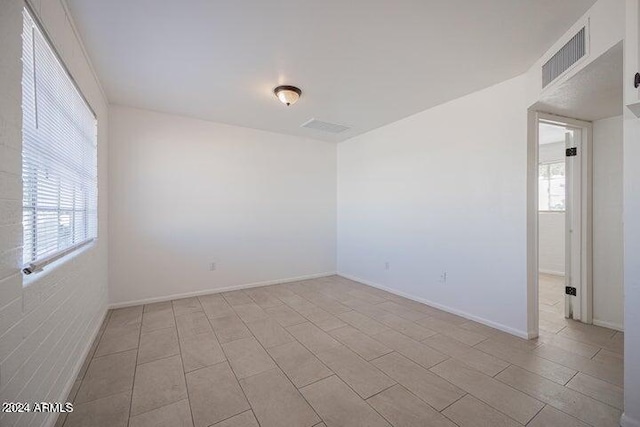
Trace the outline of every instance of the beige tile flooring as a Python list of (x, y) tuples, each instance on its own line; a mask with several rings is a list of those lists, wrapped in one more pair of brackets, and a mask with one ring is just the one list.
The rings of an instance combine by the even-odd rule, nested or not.
[[(543, 330), (539, 339), (526, 341), (469, 320), (336, 276), (318, 279), (113, 310), (109, 314), (70, 395), (76, 410), (58, 420), (58, 426), (159, 427), (193, 426), (201, 427), (421, 426), (617, 426), (622, 410), (623, 334), (558, 318), (563, 327)], [(541, 287), (541, 302), (553, 314), (553, 294)]]
[(556, 333), (562, 330), (566, 325), (566, 321), (564, 317), (565, 307), (565, 296), (564, 294), (565, 280), (564, 276), (561, 276), (539, 273), (539, 326), (541, 330), (552, 333)]

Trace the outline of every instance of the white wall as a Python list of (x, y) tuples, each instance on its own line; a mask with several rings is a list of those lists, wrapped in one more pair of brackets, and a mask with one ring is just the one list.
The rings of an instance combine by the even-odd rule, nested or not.
[[(564, 212), (539, 212), (538, 216), (539, 248), (539, 272), (560, 275), (564, 275), (565, 271), (565, 216)], [(539, 162), (544, 163), (544, 162), (563, 161), (565, 157), (565, 141), (560, 142), (541, 144), (539, 148)]]
[[(20, 272), (22, 257), (22, 234), (21, 129), (22, 115), (21, 106), (22, 0), (3, 0), (0, 4), (0, 115), (0, 401), (64, 401), (105, 313), (107, 302), (107, 108), (104, 98), (63, 5), (59, 0), (34, 1), (34, 7), (55, 45), (98, 117), (99, 233), (97, 243), (30, 277), (27, 283)], [(1, 426), (23, 425), (38, 426), (53, 422), (58, 414), (2, 414), (0, 421)]]
[(623, 121), (622, 116), (594, 121), (593, 126), (593, 314), (594, 324), (617, 329), (623, 329), (623, 307), (624, 303), (623, 286), (623, 229), (622, 225), (623, 203), (622, 185), (623, 177)]
[[(586, 23), (590, 25), (590, 49), (587, 57), (545, 90), (550, 90), (572, 76), (624, 38), (624, 3), (620, 0), (600, 0), (537, 61), (525, 75), (415, 115), (340, 144), (338, 150), (338, 268), (339, 272), (446, 308), (522, 335), (534, 333), (535, 305), (534, 281), (527, 282), (527, 266), (526, 241), (532, 222), (526, 215), (527, 108), (539, 100), (541, 93), (541, 66)], [(438, 281), (445, 270), (448, 274), (447, 284)], [(525, 318), (527, 297), (532, 317)], [(461, 178), (470, 174), (472, 178), (466, 182)], [(391, 269), (384, 269), (387, 261)]]
[[(640, 220), (640, 166), (640, 119), (625, 107), (624, 111), (623, 152), (623, 192), (624, 286), (625, 307), (624, 311), (625, 337), (625, 371), (624, 390), (625, 408), (622, 425), (626, 427), (640, 427), (640, 362), (640, 326)], [(625, 88), (625, 103), (629, 104), (640, 101), (640, 90), (635, 89), (631, 84), (634, 74), (640, 70), (640, 0), (626, 0), (626, 11), (625, 68), (624, 76)]]
[[(335, 272), (336, 194), (336, 144), (123, 107), (112, 106), (110, 113), (110, 301), (117, 304), (181, 294), (209, 292), (235, 286), (288, 279)], [(210, 262), (216, 262), (216, 271), (209, 271)]]
[(640, 161), (640, 119), (636, 118), (630, 111), (625, 111), (624, 130), (624, 194), (624, 215), (623, 219), (624, 229), (624, 290), (625, 360), (634, 362), (625, 364), (625, 400), (624, 427), (640, 427), (640, 363), (636, 362), (640, 360), (640, 227), (640, 169), (638, 165)]
[[(340, 274), (402, 293), (523, 336), (527, 335), (526, 276), (526, 176), (527, 124), (524, 77), (519, 77), (439, 106), (349, 140), (338, 145), (338, 268)], [(446, 283), (440, 282), (440, 276), (447, 271)]]

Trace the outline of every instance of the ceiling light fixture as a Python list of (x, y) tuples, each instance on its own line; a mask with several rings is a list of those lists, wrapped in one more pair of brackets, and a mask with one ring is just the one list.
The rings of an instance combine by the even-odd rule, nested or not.
[(294, 86), (284, 85), (275, 88), (274, 93), (278, 98), (281, 102), (289, 106), (295, 103), (299, 98), (302, 92), (301, 89)]

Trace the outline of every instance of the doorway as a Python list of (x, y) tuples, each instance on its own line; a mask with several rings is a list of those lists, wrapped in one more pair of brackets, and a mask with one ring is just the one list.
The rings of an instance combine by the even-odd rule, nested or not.
[(566, 326), (566, 319), (573, 319), (589, 323), (590, 311), (590, 240), (588, 223), (590, 219), (590, 145), (591, 123), (538, 113), (537, 118), (537, 141), (538, 177), (537, 181), (538, 243), (538, 309), (539, 329), (555, 334)]
[[(566, 327), (558, 333), (569, 336), (573, 330), (584, 331), (585, 324), (594, 325), (612, 329), (623, 330), (622, 253), (622, 104), (623, 45), (621, 41), (567, 78), (560, 77), (541, 92), (537, 101), (528, 109), (527, 182), (527, 322), (529, 338), (534, 338), (555, 324), (544, 324), (548, 313), (542, 314), (544, 298), (538, 291), (548, 283), (539, 281), (555, 279), (555, 290), (561, 285), (576, 288), (576, 296), (559, 296), (564, 305), (554, 305), (555, 312), (563, 314), (554, 321), (565, 322)], [(572, 194), (581, 196), (581, 200), (573, 202), (580, 205), (579, 225), (575, 222), (574, 230), (579, 230), (580, 244), (573, 238), (568, 241), (565, 228), (565, 255), (571, 256), (570, 262), (565, 258), (566, 270), (549, 268), (552, 273), (570, 272), (571, 276), (564, 274), (541, 275), (539, 245), (544, 243), (538, 229), (540, 220), (539, 203), (539, 185), (540, 175), (538, 142), (540, 121), (558, 125), (561, 132), (573, 128), (582, 130), (580, 137), (575, 134), (574, 141), (583, 144), (572, 164), (581, 167), (581, 190)], [(570, 166), (565, 164), (565, 175), (571, 177)], [(572, 197), (567, 197), (566, 202), (571, 203)]]

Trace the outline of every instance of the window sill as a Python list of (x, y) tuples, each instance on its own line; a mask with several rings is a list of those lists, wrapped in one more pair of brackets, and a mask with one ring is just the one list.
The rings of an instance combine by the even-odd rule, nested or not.
[(63, 255), (59, 258), (45, 265), (41, 268), (32, 272), (31, 274), (25, 274), (23, 271), (23, 287), (26, 287), (33, 283), (43, 279), (74, 259), (94, 247), (97, 241), (97, 238), (93, 238), (76, 247), (69, 252)]

